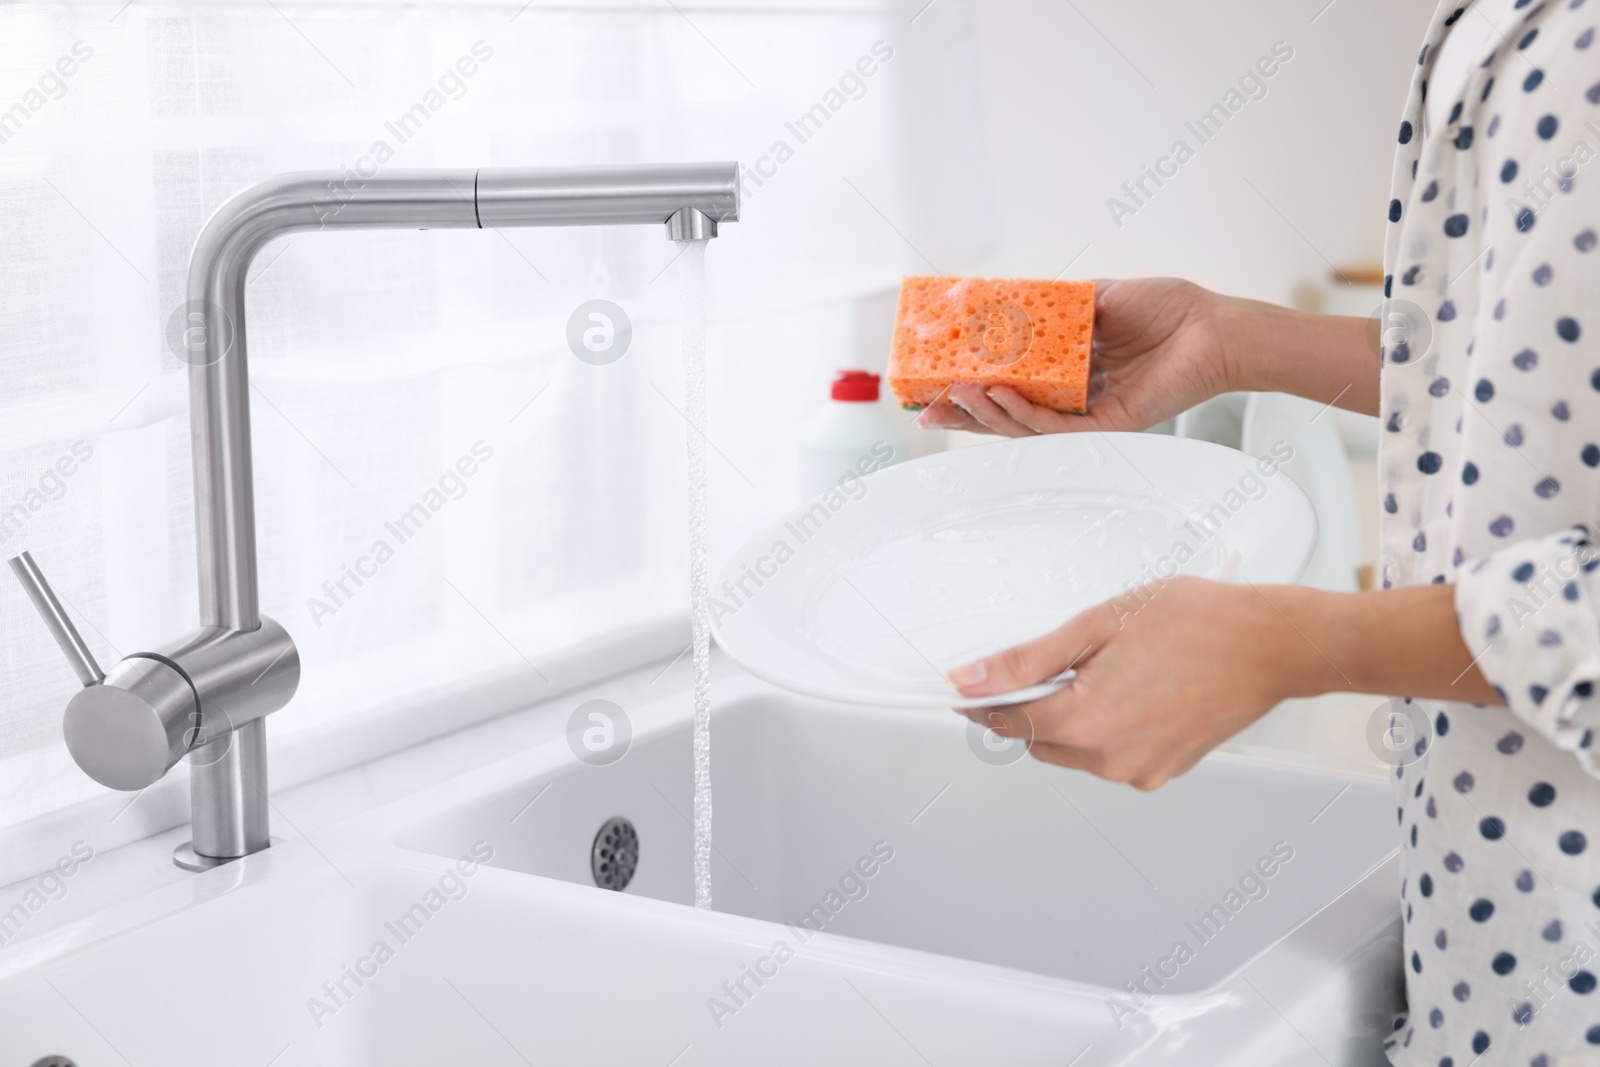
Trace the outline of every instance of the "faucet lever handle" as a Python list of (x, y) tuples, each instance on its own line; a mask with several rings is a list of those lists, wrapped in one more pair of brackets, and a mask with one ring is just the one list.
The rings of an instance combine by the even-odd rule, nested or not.
[(30, 554), (25, 551), (9, 559), (9, 565), (43, 619), (46, 626), (85, 687), (101, 684), (105, 677), (87, 646)]

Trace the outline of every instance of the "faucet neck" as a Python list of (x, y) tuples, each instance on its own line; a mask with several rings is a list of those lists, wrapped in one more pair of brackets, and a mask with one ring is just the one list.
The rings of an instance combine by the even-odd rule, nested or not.
[(253, 494), (245, 291), (247, 272), (259, 251), (278, 236), (319, 229), (368, 228), (477, 228), (474, 170), (393, 172), (359, 180), (339, 171), (291, 173), (262, 180), (230, 198), (211, 216), (198, 237), (191, 256), (187, 294), (189, 383), (201, 625), (249, 632), (260, 625)]
[(338, 171), (288, 173), (260, 181), (227, 200), (204, 225), (191, 255), (187, 293), (189, 382), (201, 625), (249, 632), (260, 626), (251, 447), (245, 289), (247, 272), (256, 255), (272, 240), (291, 233), (327, 229), (413, 229), (591, 225), (666, 224), (673, 240), (701, 240), (715, 236), (718, 221), (737, 221), (740, 206), (737, 163), (634, 166), (385, 171), (368, 176)]

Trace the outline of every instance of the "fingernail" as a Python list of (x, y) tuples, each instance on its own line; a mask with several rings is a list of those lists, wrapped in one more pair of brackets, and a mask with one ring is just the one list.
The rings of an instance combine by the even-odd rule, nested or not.
[(951, 683), (959, 688), (963, 688), (980, 684), (988, 678), (988, 669), (986, 661), (981, 660), (955, 668), (948, 672), (947, 676)]
[(951, 402), (969, 415), (972, 414), (970, 407), (959, 397), (952, 393), (950, 397)]

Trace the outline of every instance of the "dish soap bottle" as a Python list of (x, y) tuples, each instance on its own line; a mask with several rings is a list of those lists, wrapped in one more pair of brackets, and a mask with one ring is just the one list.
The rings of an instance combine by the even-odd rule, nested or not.
[(798, 487), (803, 498), (811, 498), (843, 486), (852, 491), (861, 477), (908, 458), (909, 446), (906, 434), (880, 402), (880, 376), (863, 370), (840, 370), (831, 386), (831, 398), (801, 428), (798, 441)]

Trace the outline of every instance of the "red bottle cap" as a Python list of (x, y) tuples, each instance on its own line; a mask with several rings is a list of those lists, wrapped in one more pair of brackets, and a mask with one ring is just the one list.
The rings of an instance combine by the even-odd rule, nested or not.
[(880, 375), (860, 370), (841, 370), (832, 384), (831, 395), (833, 400), (859, 402), (875, 402), (879, 401), (880, 383)]

